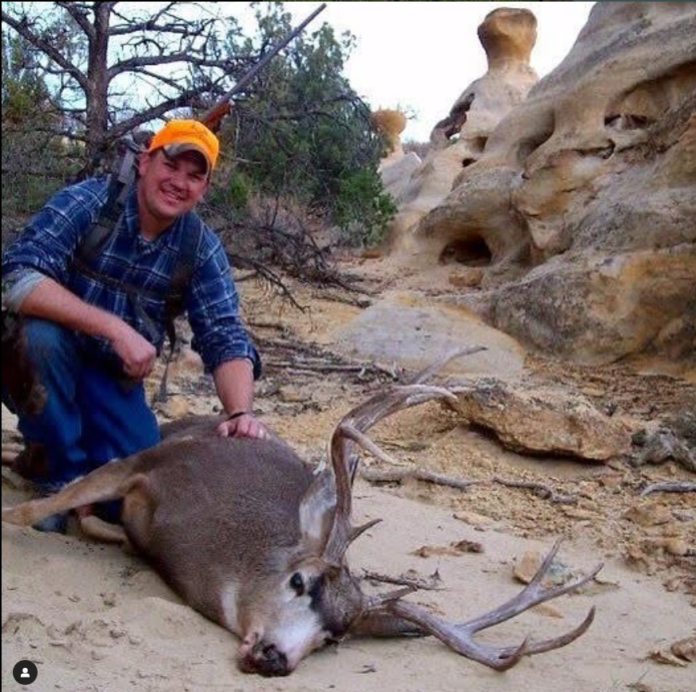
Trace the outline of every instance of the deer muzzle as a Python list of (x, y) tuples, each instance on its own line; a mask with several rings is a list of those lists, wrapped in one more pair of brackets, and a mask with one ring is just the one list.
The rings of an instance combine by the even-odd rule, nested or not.
[(260, 640), (244, 655), (238, 661), (238, 666), (241, 672), (252, 674), (258, 674), (265, 677), (288, 676), (294, 669), (290, 666), (287, 655), (279, 650), (276, 645)]

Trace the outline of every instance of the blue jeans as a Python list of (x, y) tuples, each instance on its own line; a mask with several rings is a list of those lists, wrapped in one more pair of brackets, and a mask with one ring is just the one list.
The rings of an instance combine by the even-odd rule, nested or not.
[[(27, 415), (18, 410), (19, 428), (26, 443), (43, 446), (47, 461), (45, 473), (30, 479), (44, 490), (53, 491), (115, 458), (122, 458), (159, 442), (159, 431), (155, 417), (147, 404), (143, 383), (125, 383), (97, 363), (86, 358), (73, 332), (51, 321), (26, 317), (24, 323), (27, 355), (34, 367), (39, 381), (46, 391), (47, 399), (43, 410), (38, 415)], [(3, 388), (2, 399), (11, 410), (15, 408)]]

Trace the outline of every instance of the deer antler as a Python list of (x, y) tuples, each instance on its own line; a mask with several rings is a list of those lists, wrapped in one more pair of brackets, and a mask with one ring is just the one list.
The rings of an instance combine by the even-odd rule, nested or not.
[(454, 404), (458, 401), (456, 396), (446, 389), (417, 384), (405, 386), (396, 386), (375, 396), (352, 410), (341, 419), (333, 433), (330, 445), (330, 454), (335, 478), (336, 494), (336, 504), (333, 525), (324, 550), (324, 559), (333, 564), (340, 564), (351, 542), (365, 530), (377, 522), (373, 521), (361, 527), (353, 527), (350, 521), (351, 507), (351, 484), (350, 461), (351, 451), (356, 441), (379, 452), (379, 448), (362, 434), (382, 419), (400, 410), (434, 399), (447, 399)]
[(393, 598), (379, 605), (384, 607), (394, 616), (417, 625), (423, 633), (433, 635), (459, 654), (500, 671), (510, 669), (524, 656), (543, 652), (564, 646), (575, 640), (587, 630), (594, 619), (595, 609), (591, 608), (587, 616), (578, 626), (566, 633), (554, 638), (530, 642), (526, 637), (519, 646), (500, 647), (479, 643), (473, 639), (476, 633), (510, 619), (536, 605), (577, 589), (595, 577), (603, 565), (598, 565), (589, 574), (567, 584), (551, 588), (544, 587), (541, 583), (550, 566), (560, 546), (560, 539), (551, 550), (529, 584), (517, 595), (505, 603), (492, 610), (464, 623), (454, 624), (434, 615), (420, 606)]
[(387, 455), (363, 433), (380, 420), (400, 410), (434, 399), (446, 399), (456, 406), (459, 398), (447, 389), (419, 384), (432, 375), (452, 359), (477, 353), (487, 348), (479, 346), (454, 349), (430, 366), (416, 374), (412, 379), (412, 384), (394, 386), (353, 409), (341, 419), (332, 434), (329, 453), (334, 473), (336, 492), (336, 505), (333, 523), (323, 554), (328, 563), (340, 564), (351, 542), (379, 520), (373, 521), (361, 527), (353, 527), (350, 522), (352, 473), (351, 462), (351, 452), (355, 442), (382, 459)]

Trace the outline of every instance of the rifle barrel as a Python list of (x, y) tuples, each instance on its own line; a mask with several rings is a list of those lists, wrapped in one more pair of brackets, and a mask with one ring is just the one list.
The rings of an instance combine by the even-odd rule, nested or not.
[(308, 24), (322, 11), (327, 7), (326, 3), (323, 3), (314, 11), (301, 23), (291, 31), (280, 41), (267, 52), (263, 56), (260, 61), (245, 74), (241, 78), (232, 89), (227, 92), (219, 101), (200, 118), (201, 122), (206, 123), (217, 120), (220, 116), (230, 111), (229, 102), (233, 96), (244, 88), (273, 58), (297, 36), (301, 33)]

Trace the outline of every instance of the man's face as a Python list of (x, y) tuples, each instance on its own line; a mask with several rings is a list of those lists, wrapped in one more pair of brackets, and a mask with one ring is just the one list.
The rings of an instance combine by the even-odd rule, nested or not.
[(138, 190), (139, 201), (145, 212), (159, 222), (168, 224), (189, 211), (200, 201), (209, 186), (204, 161), (201, 155), (193, 151), (188, 151), (174, 158), (168, 157), (162, 149), (152, 153), (146, 152), (141, 155), (139, 162), (139, 170), (140, 178)]

